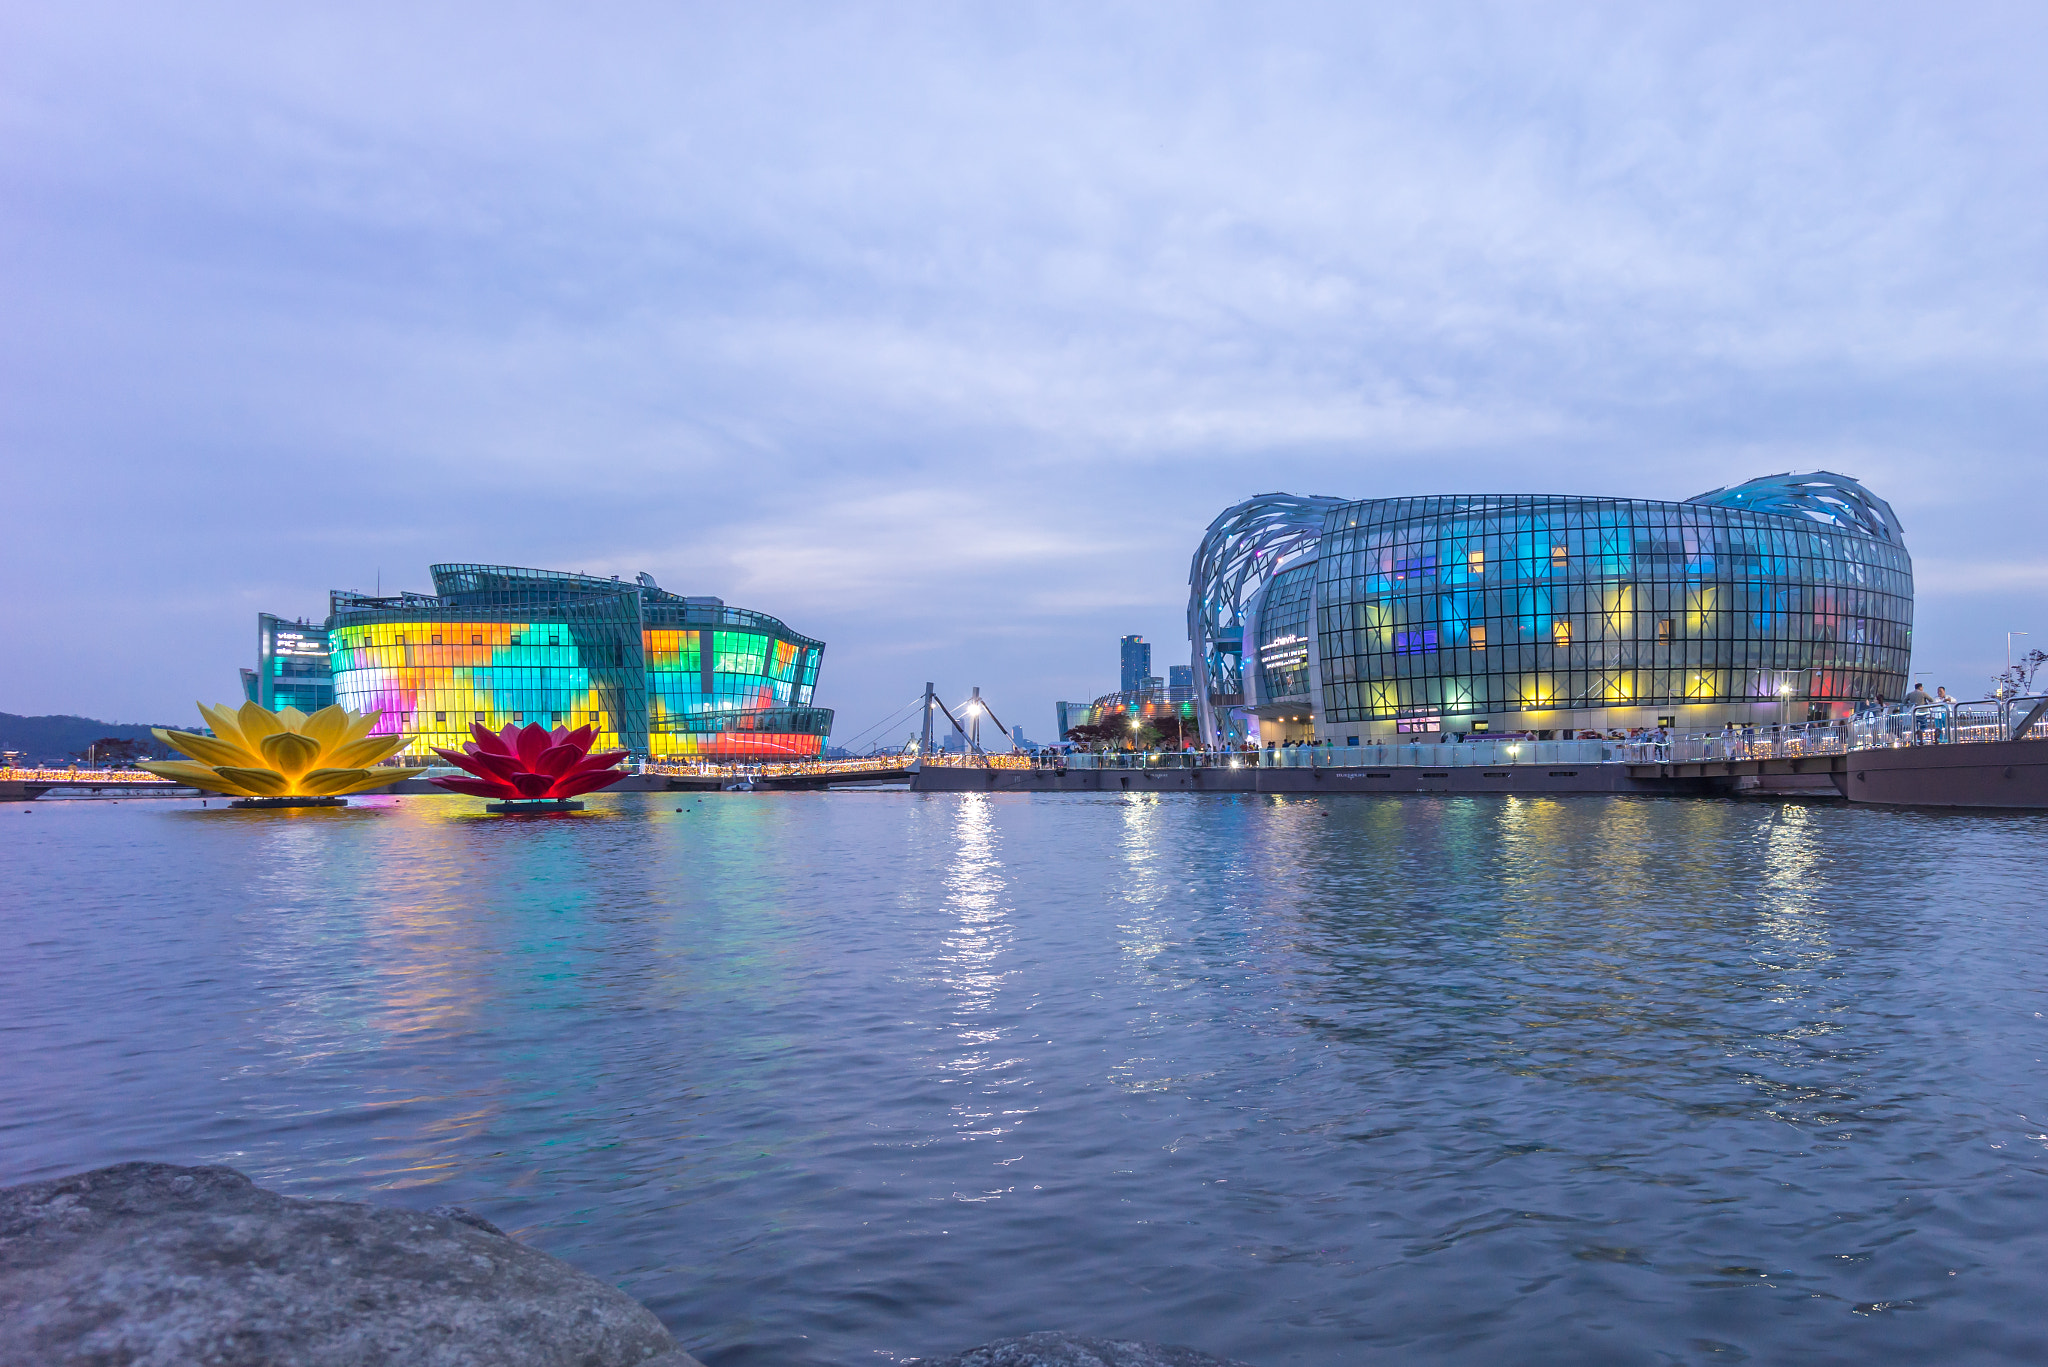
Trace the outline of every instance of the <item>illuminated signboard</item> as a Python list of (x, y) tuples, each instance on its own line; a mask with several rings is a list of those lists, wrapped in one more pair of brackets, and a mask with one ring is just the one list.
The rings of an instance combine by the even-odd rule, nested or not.
[(1306, 636), (1291, 634), (1276, 639), (1261, 646), (1259, 652), (1259, 660), (1262, 668), (1280, 670), (1304, 668), (1308, 660), (1309, 642)]

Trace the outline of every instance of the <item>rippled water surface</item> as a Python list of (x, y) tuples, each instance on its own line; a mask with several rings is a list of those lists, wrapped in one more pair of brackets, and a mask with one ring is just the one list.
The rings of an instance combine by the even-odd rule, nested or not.
[(289, 1193), (408, 1204), (460, 1203), (642, 1298), (712, 1367), (883, 1363), (1042, 1327), (1191, 1343), (1260, 1364), (1603, 1362), (2040, 1362), (2048, 1359), (2048, 1002), (2043, 945), (2048, 818), (1673, 800), (848, 794), (601, 797), (578, 819), (485, 819), (469, 799), (370, 800), (344, 812), (240, 813), (175, 801), (0, 805), (0, 1183), (137, 1158), (232, 1164)]

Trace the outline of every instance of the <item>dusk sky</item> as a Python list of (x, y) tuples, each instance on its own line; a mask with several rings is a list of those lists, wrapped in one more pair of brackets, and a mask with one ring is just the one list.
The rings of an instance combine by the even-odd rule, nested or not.
[(2048, 295), (2048, 10), (2038, 5), (1162, 6), (106, 5), (0, 5), (0, 416), (10, 588), (0, 609), (0, 710), (193, 723), (192, 702), (237, 699), (260, 611), (321, 617), (329, 588), (428, 589), (432, 561), (481, 561), (619, 574), (769, 612), (828, 642), (819, 694), (845, 744), (935, 680), (949, 699), (979, 684), (1004, 720), (1050, 740), (1054, 703), (1115, 688), (1119, 634), (1154, 640), (1156, 672), (1184, 660), (1188, 556), (1220, 508), (1266, 490), (1351, 496), (1508, 491), (1679, 497), (1785, 469), (1853, 474), (1895, 505), (1917, 568), (1916, 678), (1981, 697), (2013, 630), (2048, 648), (2048, 551), (2041, 530)]

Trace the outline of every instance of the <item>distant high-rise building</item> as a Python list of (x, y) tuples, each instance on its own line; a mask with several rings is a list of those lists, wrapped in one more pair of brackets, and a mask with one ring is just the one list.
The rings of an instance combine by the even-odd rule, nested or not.
[(1151, 673), (1150, 662), (1151, 652), (1149, 644), (1139, 635), (1127, 635), (1121, 639), (1121, 673), (1120, 690), (1127, 692), (1138, 690), (1143, 686), (1145, 678)]
[(1168, 680), (1168, 686), (1172, 689), (1191, 689), (1193, 685), (1192, 665), (1174, 665), (1169, 667)]

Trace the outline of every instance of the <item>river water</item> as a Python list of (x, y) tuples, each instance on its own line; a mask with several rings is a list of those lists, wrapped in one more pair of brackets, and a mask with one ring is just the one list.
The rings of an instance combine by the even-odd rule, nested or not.
[(1268, 1367), (1365, 1363), (2032, 1362), (2048, 1361), (2047, 817), (1641, 798), (1515, 798), (842, 794), (599, 796), (579, 818), (498, 820), (462, 798), (363, 799), (346, 811), (243, 813), (174, 800), (0, 805), (0, 1183), (134, 1159), (230, 1164), (290, 1194), (424, 1206), (455, 1201), (646, 1301), (710, 1367), (883, 1363), (1046, 1327), (1185, 1343)]

